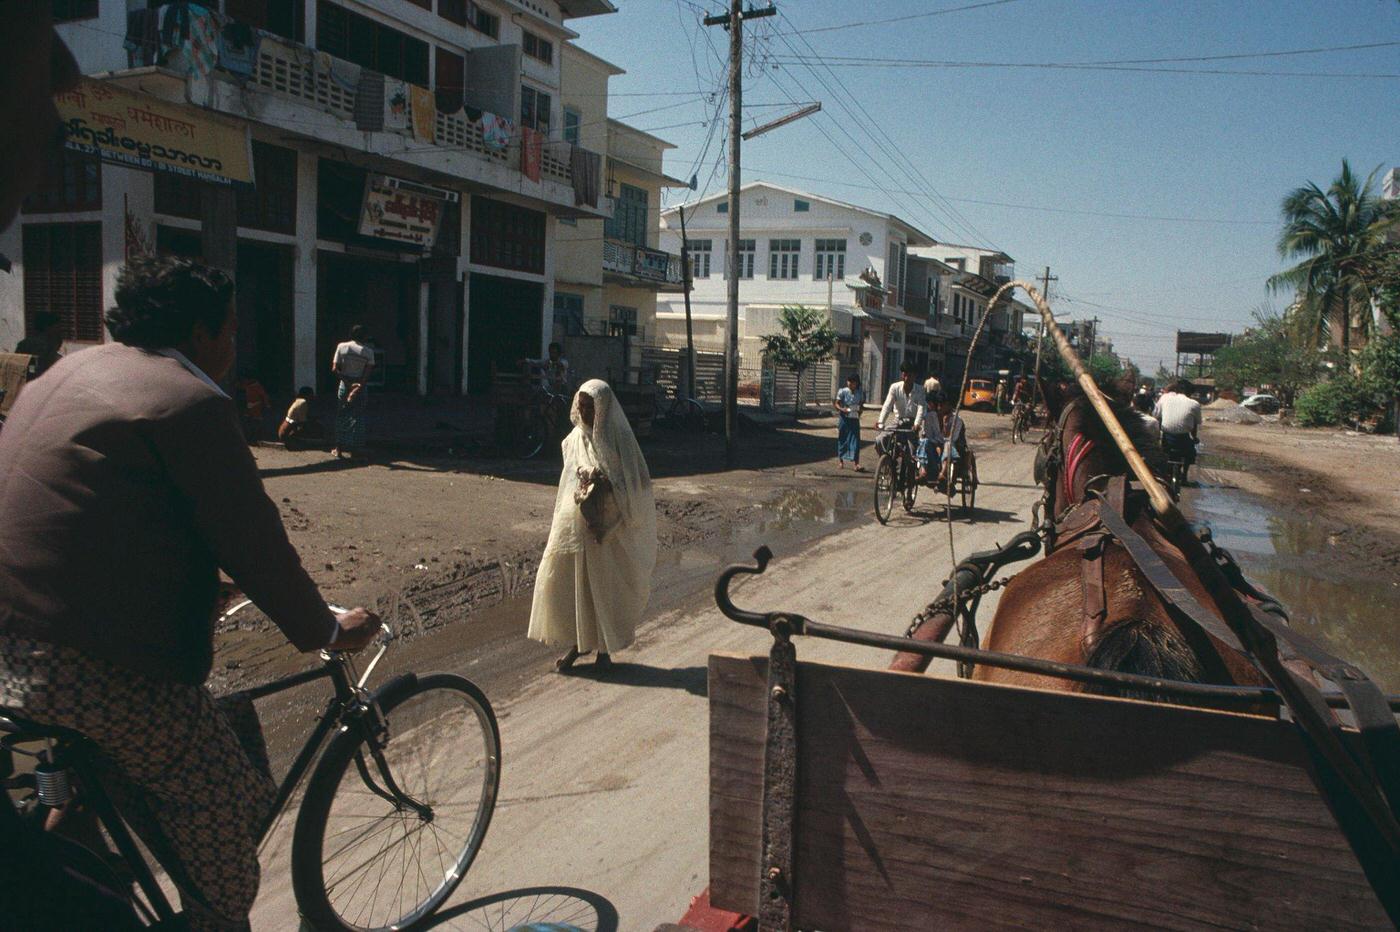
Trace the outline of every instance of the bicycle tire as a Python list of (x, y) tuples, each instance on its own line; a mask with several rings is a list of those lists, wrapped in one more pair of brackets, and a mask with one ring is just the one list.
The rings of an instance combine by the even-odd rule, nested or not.
[(679, 413), (680, 422), (684, 430), (691, 433), (703, 433), (706, 428), (706, 416), (704, 408), (699, 402), (693, 399), (687, 399), (681, 403), (681, 409)]
[[(896, 475), (894, 461), (892, 456), (886, 454), (881, 456), (875, 475), (875, 511), (877, 519), (882, 524), (887, 524), (892, 514), (895, 499), (897, 494), (896, 486)], [(885, 500), (882, 505), (882, 489)]]
[(912, 513), (917, 496), (918, 484), (915, 464), (910, 460), (904, 460), (903, 477), (902, 503), (905, 513)]
[(516, 438), (516, 455), (522, 459), (530, 459), (537, 455), (544, 447), (547, 431), (538, 412), (533, 412), (526, 415), (519, 426)]
[[(392, 778), (406, 793), (432, 807), (431, 819), (392, 805), (364, 781), (360, 764), (368, 764), (380, 784), (385, 783), (372, 758), (362, 752), (368, 740), (364, 729), (349, 727), (331, 741), (312, 775), (297, 818), (292, 847), (292, 887), (303, 917), (316, 929), (362, 931), (412, 928), (440, 907), (458, 886), (480, 849), (493, 815), (500, 778), (500, 737), (495, 715), (485, 695), (470, 681), (457, 675), (439, 673), (419, 678), (412, 686), (396, 693), (390, 688), (379, 702), (389, 735), (381, 750)], [(437, 822), (474, 801), (475, 779), (469, 779), (464, 800), (442, 797), (425, 787), (434, 768), (444, 777), (454, 777), (470, 769), (470, 758), (455, 747), (448, 748), (442, 715), (434, 715), (432, 708), (415, 710), (421, 721), (408, 714), (407, 704), (429, 695), (447, 702), (447, 708), (465, 712), (473, 735), (480, 731), (481, 786), (460, 851), (449, 838), (446, 861)], [(409, 837), (418, 834), (415, 860), (410, 865), (407, 853), (397, 889), (429, 887), (407, 911), (397, 906), (382, 921), (373, 914), (389, 868), (388, 843), (401, 827), (406, 849), (414, 846)], [(370, 860), (351, 853), (348, 872), (328, 879), (327, 839), (340, 847), (329, 856), (336, 859), (362, 839), (378, 849)], [(337, 819), (350, 819), (349, 829), (337, 821), (332, 835), (332, 809), (338, 799), (355, 806), (370, 806), (375, 812), (343, 812)], [(380, 864), (368, 907), (357, 895), (376, 861)], [(335, 889), (362, 871), (364, 876), (341, 897), (334, 896)], [(427, 755), (450, 759), (450, 766), (433, 767)], [(437, 871), (428, 871), (423, 859), (432, 858), (436, 850)], [(425, 841), (429, 832), (436, 847), (428, 849)], [(414, 756), (412, 761), (400, 760), (404, 752)], [(342, 794), (345, 780), (356, 781)]]

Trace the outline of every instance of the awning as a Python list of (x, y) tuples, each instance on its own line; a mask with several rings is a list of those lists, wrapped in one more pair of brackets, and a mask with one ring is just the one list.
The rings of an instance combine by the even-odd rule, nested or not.
[(146, 171), (170, 173), (224, 186), (251, 185), (254, 181), (248, 127), (219, 119), (202, 110), (127, 90), (110, 83), (86, 78), (72, 91), (55, 95), (54, 100), (64, 126), (66, 148), (98, 157), (105, 162)]

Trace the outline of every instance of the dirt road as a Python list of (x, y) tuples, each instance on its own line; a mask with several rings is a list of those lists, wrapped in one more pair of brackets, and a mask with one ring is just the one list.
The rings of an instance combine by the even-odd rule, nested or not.
[[(456, 670), (481, 683), (499, 710), (504, 764), (500, 800), (484, 849), (453, 902), (540, 885), (565, 885), (591, 891), (616, 909), (621, 930), (641, 930), (678, 918), (707, 881), (707, 752), (706, 661), (711, 651), (767, 652), (767, 635), (729, 623), (715, 610), (709, 587), (722, 563), (746, 557), (756, 543), (769, 541), (777, 555), (767, 574), (742, 585), (741, 604), (798, 611), (832, 622), (897, 634), (933, 595), (950, 567), (948, 531), (929, 499), (885, 528), (874, 522), (869, 507), (871, 476), (841, 477), (823, 457), (746, 476), (662, 478), (657, 497), (680, 517), (663, 522), (676, 541), (664, 548), (656, 595), (635, 647), (622, 654), (607, 678), (594, 676), (585, 663), (569, 678), (550, 673), (548, 653), (522, 640), (528, 608), (522, 595), (479, 613), (472, 624), (501, 633), (467, 652), (445, 631), (408, 643), (394, 659), (400, 667)], [(1036, 492), (1030, 475), (1032, 448), (997, 440), (977, 441), (981, 479), (976, 520), (954, 522), (958, 555), (1003, 541), (1026, 526)], [(253, 916), (254, 928), (287, 928), (295, 910), (285, 865), (291, 825), (283, 824), (265, 850), (263, 890)], [(889, 660), (882, 653), (835, 643), (803, 641), (798, 656), (880, 667)], [(511, 487), (512, 509), (547, 516), (553, 489)], [(715, 510), (708, 538), (682, 517), (685, 510)], [(441, 928), (480, 928), (479, 920), (449, 911)], [(285, 714), (275, 725), (304, 728), (304, 716)], [(421, 556), (413, 547), (401, 549), (403, 563)], [(515, 525), (485, 524), (505, 535)], [(744, 500), (758, 492), (758, 508)]]

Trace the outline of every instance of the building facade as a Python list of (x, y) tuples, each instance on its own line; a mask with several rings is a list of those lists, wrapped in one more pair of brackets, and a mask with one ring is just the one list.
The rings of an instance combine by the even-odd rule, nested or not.
[[(376, 376), (389, 390), (423, 394), (485, 391), (493, 369), (541, 352), (553, 333), (559, 224), (602, 223), (609, 215), (601, 142), (582, 144), (583, 126), (568, 126), (562, 70), (571, 19), (614, 12), (608, 0), (221, 0), (201, 7), (177, 2), (129, 17), (123, 0), (68, 4), (71, 21), (58, 27), (99, 96), (109, 87), (188, 114), (185, 133), (237, 130), (250, 150), (253, 183), (228, 188), (177, 173), (139, 170), (67, 150), (0, 242), (14, 269), (0, 276), (0, 348), (16, 344), (38, 311), (55, 310), (64, 321), (69, 351), (104, 340), (101, 314), (112, 302), (117, 269), (134, 252), (197, 255), (236, 274), (239, 321), (237, 371), (279, 394), (307, 384), (330, 388), (330, 351), (355, 322), (368, 326), (381, 361)], [(108, 131), (135, 137), (155, 118), (137, 105), (127, 127), (108, 122)], [(69, 101), (79, 114), (89, 101)]]
[[(905, 309), (910, 299), (909, 255), (912, 248), (936, 245), (935, 240), (896, 216), (766, 182), (744, 184), (740, 193), (740, 378), (760, 367), (761, 335), (776, 332), (777, 312), (785, 305), (799, 304), (827, 308), (840, 340), (835, 378), (858, 371), (868, 386), (883, 385), (903, 361), (910, 332), (921, 334), (926, 320)], [(727, 304), (728, 194), (717, 194), (661, 212), (662, 249), (680, 252), (680, 212), (683, 208), (692, 284), (691, 309), (697, 349), (723, 351)], [(662, 295), (657, 312), (657, 334), (663, 345), (685, 346), (684, 296)]]

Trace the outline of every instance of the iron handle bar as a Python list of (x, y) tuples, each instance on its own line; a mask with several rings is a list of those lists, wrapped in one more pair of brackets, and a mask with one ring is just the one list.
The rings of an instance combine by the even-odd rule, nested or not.
[[(1027, 657), (1020, 655), (882, 634), (818, 622), (796, 613), (750, 611), (739, 608), (730, 597), (729, 586), (740, 575), (761, 575), (772, 558), (772, 552), (766, 545), (754, 552), (755, 565), (733, 564), (723, 570), (715, 584), (716, 604), (725, 616), (738, 623), (772, 630), (776, 624), (786, 625), (792, 634), (819, 637), (846, 643), (957, 661), (969, 662), (1078, 682), (1132, 688), (1160, 694), (1240, 706), (1265, 704), (1284, 705), (1283, 697), (1271, 687), (1218, 685), (1182, 682)], [(1338, 693), (1328, 692), (1323, 695), (1330, 707), (1347, 708), (1346, 698)], [(1386, 696), (1391, 711), (1400, 711), (1400, 696)]]

